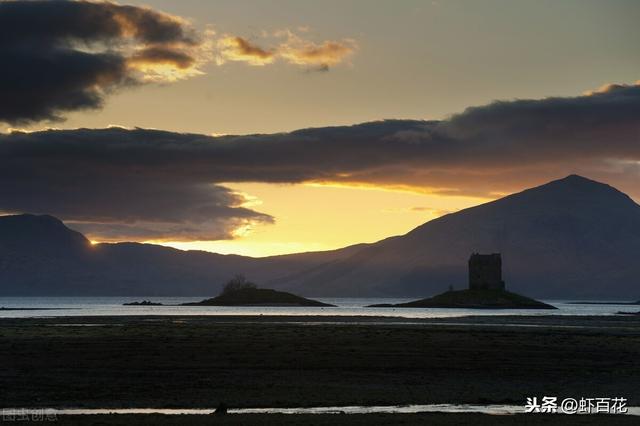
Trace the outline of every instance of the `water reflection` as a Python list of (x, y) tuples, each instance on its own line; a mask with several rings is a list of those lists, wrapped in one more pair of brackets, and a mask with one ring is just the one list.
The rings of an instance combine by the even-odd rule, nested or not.
[[(307, 315), (328, 316), (371, 316), (417, 318), (446, 318), (473, 315), (531, 315), (535, 316), (554, 315), (612, 315), (620, 311), (637, 311), (640, 307), (625, 305), (582, 305), (570, 304), (565, 301), (544, 300), (560, 309), (555, 310), (517, 309), (501, 310), (485, 309), (387, 308), (365, 308), (366, 305), (385, 303), (393, 304), (406, 302), (412, 299), (386, 298), (318, 298), (317, 300), (336, 305), (336, 307), (250, 307), (178, 306), (170, 306), (201, 300), (206, 297), (161, 297), (145, 296), (143, 297), (8, 297), (0, 298), (0, 307), (9, 308), (0, 312), (0, 318), (94, 316), (114, 316), (143, 315), (147, 316), (170, 315), (186, 316), (191, 315), (249, 315), (303, 316)], [(167, 306), (123, 306), (121, 304), (144, 299), (162, 303)]]
[[(430, 412), (451, 413), (472, 413), (496, 415), (511, 415), (524, 413), (524, 406), (514, 405), (441, 404), (440, 404), (424, 404), (420, 405), (372, 406), (339, 406), (317, 407), (285, 408), (245, 408), (229, 409), (227, 414), (287, 414), (291, 415), (302, 414), (372, 414), (376, 413), (399, 414), (410, 414)], [(211, 408), (196, 409), (190, 408), (114, 408), (92, 409), (76, 408), (56, 409), (50, 408), (42, 409), (11, 408), (2, 410), (4, 414), (16, 414), (31, 415), (43, 413), (57, 415), (89, 415), (112, 414), (154, 414), (177, 415), (206, 415), (211, 414), (216, 410)], [(628, 415), (640, 416), (640, 407), (628, 407)]]

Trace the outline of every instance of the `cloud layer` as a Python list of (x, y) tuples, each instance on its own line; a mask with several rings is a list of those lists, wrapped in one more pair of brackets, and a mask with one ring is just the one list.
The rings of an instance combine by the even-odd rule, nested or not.
[(327, 71), (332, 67), (344, 62), (357, 50), (358, 46), (355, 40), (351, 39), (335, 40), (328, 40), (318, 43), (308, 40), (290, 30), (276, 31), (273, 37), (278, 41), (269, 43), (271, 47), (263, 47), (257, 43), (235, 35), (224, 35), (217, 40), (217, 64), (221, 65), (229, 61), (242, 62), (256, 66), (262, 66), (274, 63), (277, 59), (287, 63), (303, 67), (309, 70), (322, 71)]
[(149, 81), (169, 81), (198, 73), (198, 67), (201, 42), (193, 29), (181, 18), (142, 7), (126, 6), (108, 2), (34, 0), (30, 1), (0, 1), (0, 55), (2, 62), (0, 69), (0, 121), (11, 123), (25, 123), (41, 120), (59, 120), (64, 112), (100, 108), (107, 94), (125, 87)]
[(131, 6), (104, 1), (72, 0), (0, 0), (0, 55), (2, 62), (0, 69), (0, 121), (12, 124), (27, 124), (43, 120), (60, 121), (67, 112), (101, 108), (107, 96), (122, 89), (148, 83), (166, 83), (200, 74), (202, 66), (215, 58), (219, 65), (232, 61), (242, 62), (252, 65), (267, 65), (279, 60), (312, 70), (324, 71), (346, 60), (357, 48), (355, 41), (349, 39), (316, 43), (305, 39), (288, 30), (279, 32), (267, 38), (279, 40), (274, 47), (263, 48), (242, 37), (231, 35), (216, 36), (212, 30), (197, 31), (185, 19), (145, 7)]
[(449, 195), (471, 195), (493, 197), (575, 172), (613, 184), (640, 198), (640, 84), (609, 86), (583, 96), (495, 102), (484, 106), (470, 108), (444, 121), (389, 120), (342, 127), (314, 128), (279, 134), (216, 137), (139, 129), (84, 129), (0, 135), (0, 210), (55, 214), (66, 220), (80, 222), (97, 237), (120, 239), (209, 239), (230, 238), (238, 227), (269, 222), (273, 219), (242, 206), (244, 199), (221, 186), (229, 182), (316, 182), (393, 187)]

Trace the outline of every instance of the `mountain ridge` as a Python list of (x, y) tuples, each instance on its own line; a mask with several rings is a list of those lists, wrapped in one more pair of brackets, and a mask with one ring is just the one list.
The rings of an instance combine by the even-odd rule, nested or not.
[(640, 252), (640, 206), (625, 194), (608, 185), (576, 175), (566, 177), (483, 204), (445, 215), (425, 223), (403, 235), (390, 237), (374, 243), (360, 244), (324, 252), (312, 252), (257, 258), (196, 251), (183, 251), (166, 247), (139, 243), (112, 243), (92, 245), (83, 235), (66, 227), (61, 221), (51, 216), (21, 215), (0, 217), (0, 283), (0, 295), (61, 295), (202, 296), (216, 291), (230, 277), (240, 272), (267, 286), (311, 297), (344, 296), (427, 296), (441, 292), (450, 286), (461, 288), (466, 285), (466, 260), (471, 252), (503, 252), (505, 279), (510, 290), (537, 297), (638, 298), (637, 278), (640, 274), (634, 254)]
[[(285, 278), (281, 284), (295, 292), (298, 288), (323, 287), (325, 295), (332, 295), (349, 283), (363, 294), (406, 296), (419, 296), (439, 293), (451, 285), (460, 288), (466, 286), (466, 261), (471, 252), (503, 252), (507, 285), (520, 292), (541, 297), (568, 297), (575, 293), (590, 297), (606, 297), (606, 292), (594, 287), (608, 288), (602, 276), (606, 271), (597, 271), (601, 277), (595, 285), (586, 272), (585, 264), (616, 265), (634, 270), (624, 275), (612, 270), (612, 275), (618, 282), (625, 279), (631, 280), (628, 285), (619, 284), (621, 291), (629, 296), (639, 293), (632, 284), (636, 275), (632, 252), (640, 250), (640, 206), (625, 194), (610, 186), (575, 175), (570, 176), (496, 200), (443, 216), (416, 227), (405, 235), (380, 241), (346, 259), (325, 267), (315, 275), (299, 276), (294, 284)], [(568, 279), (577, 287), (582, 279), (590, 288), (584, 287), (575, 292), (563, 292), (559, 280)], [(604, 258), (596, 246), (600, 243), (615, 243)], [(543, 269), (526, 268), (527, 259), (531, 259), (533, 264), (546, 265)], [(597, 234), (584, 248), (579, 245), (590, 234)], [(586, 255), (590, 260), (577, 261), (565, 258)], [(553, 281), (540, 285), (527, 278), (527, 274), (541, 281)], [(553, 253), (565, 259), (565, 266), (559, 264)], [(618, 243), (628, 239), (629, 247)], [(568, 273), (573, 267), (575, 274)], [(527, 240), (519, 243), (518, 238)]]

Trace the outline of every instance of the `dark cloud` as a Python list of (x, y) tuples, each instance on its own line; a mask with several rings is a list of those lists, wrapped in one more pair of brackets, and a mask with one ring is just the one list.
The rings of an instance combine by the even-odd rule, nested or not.
[(167, 64), (174, 66), (180, 69), (187, 69), (191, 67), (195, 64), (196, 59), (191, 55), (182, 51), (171, 48), (157, 46), (144, 49), (136, 53), (130, 58), (129, 63), (146, 65)]
[[(614, 184), (634, 196), (640, 196), (640, 85), (617, 85), (577, 97), (499, 102), (472, 108), (443, 121), (413, 121), (391, 120), (350, 126), (307, 129), (282, 134), (215, 137), (140, 129), (84, 129), (0, 135), (0, 210), (50, 213), (71, 220), (90, 223), (104, 235), (123, 236), (134, 235), (134, 227), (147, 235), (207, 239), (230, 235), (231, 229), (253, 221), (268, 222), (271, 218), (241, 207), (242, 200), (220, 185), (226, 182), (323, 182), (394, 187), (450, 195), (473, 195), (494, 197), (571, 173), (579, 173)], [(198, 233), (201, 224), (210, 224), (208, 234)]]
[[(116, 144), (99, 146), (85, 140), (85, 135), (71, 133), (63, 136), (67, 141), (59, 144), (54, 140), (25, 142), (13, 139), (2, 140), (0, 151), (9, 156), (2, 160), (0, 195), (3, 199), (0, 208), (6, 212), (23, 212), (46, 213), (62, 218), (73, 227), (101, 240), (168, 240), (177, 241), (230, 239), (239, 228), (250, 227), (259, 223), (271, 223), (273, 218), (241, 206), (246, 202), (244, 196), (232, 192), (226, 188), (187, 176), (180, 176), (184, 164), (164, 167), (164, 173), (143, 164), (142, 151), (130, 150)], [(120, 156), (129, 157), (110, 165), (109, 160)], [(102, 160), (95, 157), (106, 155)]]
[[(0, 122), (23, 123), (40, 120), (60, 120), (64, 112), (101, 107), (105, 95), (117, 89), (151, 80), (176, 79), (180, 74), (191, 75), (197, 62), (199, 41), (195, 33), (182, 19), (147, 8), (121, 5), (109, 2), (35, 0), (31, 1), (0, 1), (0, 55), (2, 62), (0, 69)], [(155, 63), (178, 69), (169, 75), (164, 75), (153, 68)]]

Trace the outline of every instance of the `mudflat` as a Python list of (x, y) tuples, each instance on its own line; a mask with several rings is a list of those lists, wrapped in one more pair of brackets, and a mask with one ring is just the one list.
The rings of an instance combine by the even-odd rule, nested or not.
[[(152, 407), (160, 408), (215, 407), (223, 401), (228, 407), (287, 407), (340, 405), (377, 405), (445, 403), (500, 403), (524, 405), (526, 397), (626, 397), (629, 405), (640, 405), (640, 318), (631, 316), (570, 317), (566, 316), (484, 316), (448, 319), (415, 319), (360, 317), (271, 317), (267, 316), (141, 317), (88, 317), (0, 319), (0, 383), (2, 407), (84, 407), (97, 408)], [(393, 415), (396, 420), (407, 418), (407, 424), (425, 424), (414, 415)], [(298, 424), (299, 416), (286, 417), (288, 424)], [(319, 421), (328, 416), (313, 416), (314, 424), (326, 424)], [(168, 425), (176, 419), (166, 415)], [(188, 418), (201, 425), (196, 416)], [(373, 421), (376, 415), (363, 416)], [(75, 422), (71, 415), (65, 422)]]
[(59, 416), (56, 425), (145, 425), (154, 426), (183, 425), (258, 426), (384, 426), (392, 425), (415, 426), (466, 426), (470, 425), (481, 426), (506, 426), (510, 425), (527, 426), (544, 424), (546, 426), (598, 426), (605, 425), (618, 426), (637, 425), (637, 417), (618, 415), (594, 415), (590, 416), (541, 414), (533, 415), (500, 416), (476, 414), (455, 414), (422, 413), (418, 414), (377, 414), (355, 415), (246, 415), (209, 416), (199, 415), (106, 415), (84, 416)]

